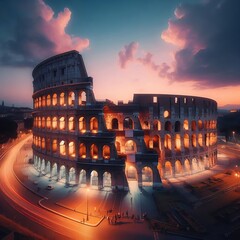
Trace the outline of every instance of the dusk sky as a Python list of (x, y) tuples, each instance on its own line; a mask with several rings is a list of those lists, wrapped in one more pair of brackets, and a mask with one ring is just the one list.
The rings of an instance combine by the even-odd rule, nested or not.
[(132, 99), (134, 93), (178, 94), (208, 97), (217, 101), (219, 106), (223, 106), (227, 104), (240, 104), (240, 10), (240, 0), (103, 0), (0, 0), (0, 101), (5, 101), (5, 105), (25, 106), (32, 107), (32, 70), (39, 62), (53, 55), (75, 49), (82, 54), (88, 74), (94, 79), (94, 91), (96, 99), (124, 100), (126, 102)]

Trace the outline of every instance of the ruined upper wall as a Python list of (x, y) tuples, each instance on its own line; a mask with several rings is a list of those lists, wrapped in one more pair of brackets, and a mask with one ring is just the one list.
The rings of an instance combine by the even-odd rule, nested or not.
[(81, 55), (77, 51), (73, 50), (73, 51), (66, 52), (52, 57), (45, 60), (36, 66), (33, 71), (32, 75), (34, 80), (33, 81), (34, 92), (45, 88), (54, 87), (67, 84), (71, 84), (85, 82), (92, 82), (92, 78), (89, 78)]

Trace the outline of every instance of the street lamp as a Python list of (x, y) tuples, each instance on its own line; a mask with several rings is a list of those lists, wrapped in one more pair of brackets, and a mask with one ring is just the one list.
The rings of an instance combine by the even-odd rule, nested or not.
[(89, 189), (88, 187), (86, 193), (87, 207), (87, 212), (86, 221), (90, 220), (89, 219), (88, 208), (88, 197)]

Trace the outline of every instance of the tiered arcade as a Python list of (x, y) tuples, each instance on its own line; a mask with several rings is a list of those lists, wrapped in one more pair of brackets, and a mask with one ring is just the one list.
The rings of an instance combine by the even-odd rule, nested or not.
[(33, 150), (34, 164), (40, 173), (59, 180), (64, 180), (66, 184), (95, 187), (99, 189), (108, 188), (128, 189), (127, 180), (137, 180), (140, 186), (146, 186), (161, 187), (161, 178), (175, 177), (190, 174), (208, 169), (214, 165), (217, 159), (217, 150), (216, 146), (217, 138), (216, 126), (217, 108), (216, 102), (210, 99), (200, 97), (152, 94), (135, 94), (133, 100), (125, 105), (121, 102), (115, 104), (109, 100), (103, 101), (96, 101), (92, 89), (92, 78), (88, 77), (81, 55), (76, 51), (70, 51), (50, 58), (37, 65), (33, 71), (33, 80), (34, 91), (33, 95), (34, 109)]

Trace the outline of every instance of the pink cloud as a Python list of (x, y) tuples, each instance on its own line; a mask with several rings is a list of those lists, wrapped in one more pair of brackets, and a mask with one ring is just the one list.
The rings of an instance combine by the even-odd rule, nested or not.
[(132, 42), (129, 44), (124, 46), (124, 48), (118, 53), (119, 63), (121, 68), (125, 68), (127, 63), (131, 61), (133, 61), (135, 60), (135, 56), (139, 46), (140, 45), (136, 42)]

